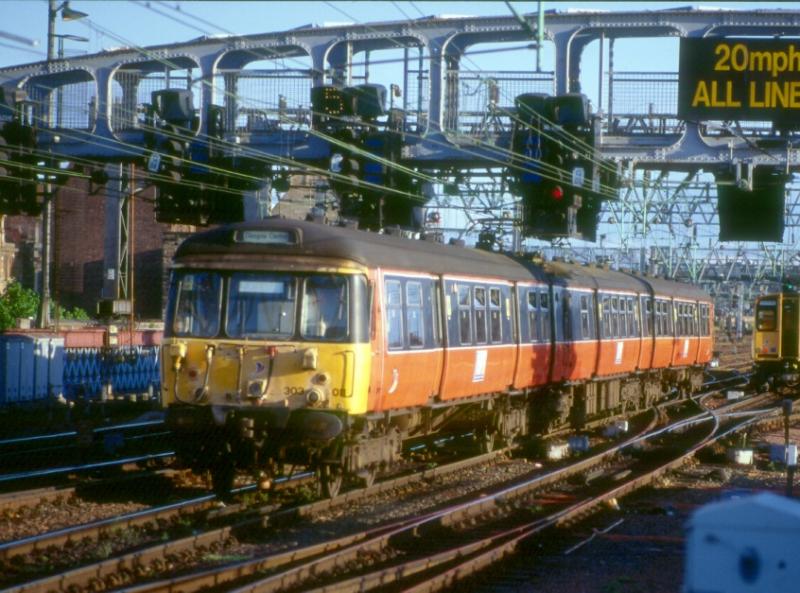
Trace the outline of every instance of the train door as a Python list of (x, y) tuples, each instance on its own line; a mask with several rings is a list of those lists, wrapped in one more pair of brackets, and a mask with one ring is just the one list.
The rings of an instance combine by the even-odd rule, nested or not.
[(781, 355), (784, 359), (789, 358), (796, 359), (800, 350), (798, 342), (800, 338), (798, 331), (798, 323), (800, 320), (798, 313), (798, 297), (794, 296), (785, 296), (782, 300), (781, 317)]
[(653, 367), (653, 361), (655, 350), (655, 315), (654, 306), (655, 302), (651, 294), (642, 294), (639, 298), (639, 308), (642, 332), (641, 351), (639, 363), (639, 368), (645, 370)]
[(570, 376), (575, 365), (576, 354), (573, 335), (572, 310), (572, 295), (566, 288), (553, 288), (553, 312), (555, 353), (554, 358), (553, 381), (560, 381), (567, 380)]
[(438, 392), (443, 360), (443, 351), (439, 332), (436, 279), (431, 277), (388, 274), (383, 277), (385, 343), (383, 371), (381, 381), (383, 398), (382, 409), (418, 406), (426, 404)]

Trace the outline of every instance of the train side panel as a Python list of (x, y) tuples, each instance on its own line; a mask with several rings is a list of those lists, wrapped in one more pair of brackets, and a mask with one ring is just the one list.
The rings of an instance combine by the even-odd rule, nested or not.
[(707, 364), (714, 358), (713, 331), (714, 310), (712, 302), (700, 302), (699, 305), (699, 334), (700, 332), (697, 361), (697, 364)]
[(412, 275), (387, 271), (379, 275), (378, 293), (382, 307), (383, 340), (381, 345), (384, 357), (381, 362), (380, 385), (381, 399), (375, 411), (427, 405), (439, 391), (444, 355), (438, 320), (438, 280), (431, 276)]
[(672, 366), (681, 367), (694, 365), (697, 359), (699, 340), (697, 336), (697, 321), (696, 317), (697, 303), (674, 298), (673, 304), (675, 331), (675, 339), (673, 347)]
[(591, 379), (596, 373), (600, 344), (597, 338), (596, 318), (594, 314), (595, 295), (593, 289), (554, 287), (553, 292), (555, 331), (556, 337), (552, 380), (574, 382)]
[(635, 313), (635, 305), (638, 295), (625, 293), (599, 292), (598, 296), (602, 331), (597, 371), (597, 376), (613, 376), (622, 374), (631, 373), (636, 370), (639, 363), (641, 345), (640, 332)]
[(639, 370), (646, 371), (653, 368), (653, 360), (655, 355), (656, 349), (655, 326), (653, 312), (653, 298), (652, 294), (643, 294), (639, 296), (639, 317), (642, 329), (642, 338), (640, 343), (639, 360)]
[(545, 284), (521, 284), (516, 287), (517, 296), (519, 331), (519, 340), (518, 358), (513, 383), (514, 389), (520, 389), (545, 385), (551, 380), (549, 376), (552, 360), (552, 351), (550, 342), (551, 328), (549, 287)]
[(471, 278), (445, 278), (443, 280), (445, 313), (444, 320), (447, 336), (440, 398), (444, 401), (507, 390), (513, 383), (517, 353), (512, 327), (511, 284), (487, 279), (482, 281)]

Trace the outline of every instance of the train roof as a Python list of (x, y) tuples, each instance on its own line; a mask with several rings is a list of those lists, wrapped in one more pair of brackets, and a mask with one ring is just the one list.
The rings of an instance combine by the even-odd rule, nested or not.
[(475, 275), (519, 281), (552, 282), (558, 285), (637, 292), (644, 292), (707, 300), (708, 296), (697, 286), (596, 267), (563, 262), (542, 263), (527, 258), (474, 249), (326, 225), (312, 222), (273, 217), (264, 220), (226, 225), (195, 234), (183, 241), (176, 251), (175, 260), (179, 262), (186, 259), (260, 254), (332, 258), (349, 260), (365, 266), (437, 274)]
[[(264, 220), (223, 226), (191, 236), (180, 245), (175, 256), (176, 261), (193, 256), (221, 256), (239, 254), (272, 254), (333, 258), (350, 260), (369, 267), (393, 268), (398, 270), (444, 274), (480, 275), (513, 280), (531, 280), (531, 276), (545, 278), (541, 270), (530, 270), (520, 262), (506, 255), (481, 250), (350, 229), (311, 222), (277, 218), (269, 218)], [(258, 243), (259, 234), (273, 231), (292, 233), (286, 243)], [(243, 239), (252, 236), (252, 242)]]
[(711, 300), (707, 293), (698, 286), (657, 277), (646, 276), (629, 272), (616, 271), (603, 267), (562, 262), (548, 262), (545, 266), (547, 271), (552, 275), (557, 284), (562, 283), (568, 286), (595, 288), (610, 290), (629, 291), (639, 293), (651, 293), (657, 295), (666, 295), (689, 300)]
[(650, 291), (641, 277), (596, 266), (571, 263), (556, 261), (545, 263), (546, 270), (552, 275), (555, 283), (570, 286), (634, 292), (638, 293)]

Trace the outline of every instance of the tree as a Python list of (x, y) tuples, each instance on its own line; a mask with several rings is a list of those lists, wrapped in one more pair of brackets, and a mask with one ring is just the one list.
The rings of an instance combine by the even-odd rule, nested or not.
[(11, 281), (8, 285), (4, 293), (0, 296), (0, 331), (15, 327), (18, 318), (22, 318), (35, 317), (39, 306), (39, 297), (35, 291), (25, 288), (16, 281)]
[(77, 306), (70, 309), (67, 309), (54, 303), (52, 305), (52, 313), (51, 318), (54, 318), (56, 306), (58, 307), (59, 318), (63, 320), (84, 321), (90, 321), (91, 318), (87, 311)]

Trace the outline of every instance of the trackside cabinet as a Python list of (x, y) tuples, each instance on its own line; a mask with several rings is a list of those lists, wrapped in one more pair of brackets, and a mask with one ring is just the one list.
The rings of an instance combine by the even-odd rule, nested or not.
[(0, 405), (15, 403), (19, 401), (20, 367), (21, 346), (22, 338), (17, 335), (0, 335)]
[(682, 593), (797, 593), (800, 581), (800, 558), (797, 553), (797, 544), (800, 539), (800, 502), (770, 493), (761, 493), (753, 496), (709, 504), (696, 511), (688, 523), (685, 572)]

